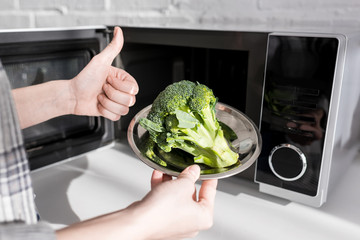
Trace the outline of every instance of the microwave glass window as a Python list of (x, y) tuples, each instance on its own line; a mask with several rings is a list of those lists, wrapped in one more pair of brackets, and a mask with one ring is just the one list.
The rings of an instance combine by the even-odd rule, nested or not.
[[(17, 88), (38, 84), (52, 80), (63, 79), (70, 79), (77, 75), (86, 64), (90, 61), (91, 55), (89, 51), (77, 51), (73, 52), (63, 52), (55, 54), (47, 54), (32, 56), (15, 56), (2, 58), (3, 64), (13, 89)], [(96, 119), (88, 117), (78, 116), (61, 116), (47, 121), (43, 123), (24, 129), (23, 132), (27, 149), (35, 148), (44, 144), (48, 144), (66, 139), (77, 134), (91, 131), (97, 127)]]
[(88, 51), (78, 51), (80, 52), (63, 53), (47, 55), (30, 56), (6, 58), (2, 58), (6, 72), (13, 88), (25, 87), (26, 86), (38, 84), (52, 80), (63, 79), (70, 79), (78, 74), (81, 69), (85, 66), (90, 59), (90, 55)]

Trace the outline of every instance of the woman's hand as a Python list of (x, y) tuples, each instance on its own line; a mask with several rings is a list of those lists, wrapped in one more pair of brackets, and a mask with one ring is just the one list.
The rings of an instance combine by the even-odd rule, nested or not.
[(193, 165), (184, 170), (175, 181), (169, 176), (155, 170), (153, 173), (151, 181), (152, 190), (140, 201), (134, 203), (125, 209), (85, 221), (77, 223), (56, 232), (58, 240), (97, 239), (118, 239), (147, 240), (158, 240), (181, 239), (195, 236), (201, 230), (209, 229), (213, 223), (213, 211), (217, 184), (217, 180), (207, 180), (203, 182), (198, 195), (196, 193), (195, 183), (200, 174), (200, 169), (197, 165)]
[(118, 120), (120, 116), (128, 113), (129, 109), (135, 102), (135, 96), (138, 91), (138, 86), (136, 80), (129, 74), (123, 70), (112, 66), (111, 65), (114, 59), (121, 51), (123, 44), (123, 37), (121, 29), (119, 27), (115, 27), (114, 32), (114, 37), (110, 44), (100, 53), (94, 57), (90, 62), (75, 78), (71, 80), (70, 88), (74, 101), (74, 108), (73, 113), (77, 115), (102, 116), (112, 120)]
[(200, 168), (196, 165), (192, 165), (184, 170), (177, 179), (173, 180), (170, 176), (164, 174), (156, 170), (153, 173), (151, 182), (152, 190), (147, 194), (143, 200), (129, 207), (129, 209), (134, 208), (143, 224), (140, 229), (145, 229), (141, 232), (146, 235), (142, 239), (181, 239), (196, 236), (200, 230), (204, 230), (210, 228), (213, 223), (213, 211), (217, 184), (217, 180), (204, 180), (197, 196), (195, 184), (200, 174)]

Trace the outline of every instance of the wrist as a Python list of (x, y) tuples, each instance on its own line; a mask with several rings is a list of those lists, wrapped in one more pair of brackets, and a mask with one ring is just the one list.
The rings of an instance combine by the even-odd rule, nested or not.
[(152, 239), (151, 236), (151, 218), (147, 218), (147, 215), (148, 209), (143, 207), (142, 205), (143, 205), (141, 201), (140, 202), (136, 202), (132, 204), (128, 207), (124, 209), (119, 213), (123, 215), (120, 219), (126, 219), (124, 223), (122, 224), (121, 224), (127, 231), (132, 238), (130, 239), (137, 240)]
[(63, 91), (60, 96), (59, 99), (62, 99), (63, 103), (59, 102), (59, 104), (63, 104), (63, 108), (64, 114), (75, 114), (76, 102), (76, 96), (73, 89), (72, 84), (72, 80), (61, 80), (59, 81), (63, 88)]
[(54, 81), (51, 81), (45, 84), (49, 84), (48, 88), (53, 89), (56, 91), (52, 91), (53, 96), (51, 97), (52, 101), (52, 104), (54, 104), (54, 117), (63, 115), (74, 114), (75, 99), (71, 86), (71, 81), (69, 80), (58, 80)]

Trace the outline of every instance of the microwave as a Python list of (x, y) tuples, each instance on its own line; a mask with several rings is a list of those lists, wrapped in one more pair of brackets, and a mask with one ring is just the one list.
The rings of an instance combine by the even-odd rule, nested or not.
[[(335, 187), (338, 180), (345, 172), (358, 153), (360, 144), (360, 107), (360, 68), (360, 34), (355, 32), (317, 31), (297, 31), (289, 32), (263, 31), (188, 29), (172, 29), (124, 27), (125, 45), (120, 55), (123, 67), (138, 80), (140, 89), (137, 102), (139, 109), (152, 103), (154, 97), (169, 84), (184, 79), (200, 82), (210, 87), (219, 101), (234, 107), (249, 116), (260, 130), (262, 141), (262, 151), (255, 164), (244, 172), (232, 177), (245, 178), (257, 183), (261, 192), (310, 206), (319, 207), (326, 201), (329, 190)], [(132, 117), (131, 114), (122, 119), (125, 129)]]
[[(99, 148), (110, 146), (116, 141), (126, 141), (126, 130), (132, 118), (142, 109), (152, 103), (156, 96), (169, 84), (185, 79), (202, 83), (210, 87), (219, 101), (234, 107), (247, 115), (260, 129), (262, 140), (262, 151), (255, 164), (244, 172), (232, 177), (246, 178), (258, 184), (261, 192), (319, 208), (326, 200), (329, 190), (335, 186), (338, 179), (345, 171), (358, 152), (359, 138), (359, 113), (358, 109), (360, 92), (358, 64), (360, 60), (360, 35), (353, 32), (308, 32), (304, 31), (292, 32), (192, 29), (129, 27), (123, 29), (125, 43), (123, 49), (113, 64), (126, 70), (137, 80), (140, 89), (135, 106), (116, 123), (100, 117), (63, 116), (23, 130), (26, 148), (32, 170), (58, 163)], [(108, 44), (112, 37), (113, 27), (107, 26), (69, 28), (2, 30), (0, 34), (0, 57), (13, 88), (36, 84), (55, 79), (71, 79), (98, 53)]]

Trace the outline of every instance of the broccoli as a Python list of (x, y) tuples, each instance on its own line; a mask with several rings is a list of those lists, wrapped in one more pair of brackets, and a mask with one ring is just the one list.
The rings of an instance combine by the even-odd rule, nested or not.
[[(211, 89), (204, 85), (186, 80), (182, 80), (168, 86), (158, 95), (154, 101), (147, 117), (140, 119), (140, 125), (146, 129), (149, 133), (150, 138), (163, 152), (169, 152), (173, 149), (180, 149), (192, 155), (194, 163), (199, 163), (204, 164), (212, 168), (224, 168), (233, 165), (238, 162), (239, 155), (230, 148), (228, 140), (225, 137), (220, 122), (216, 119), (215, 107), (217, 100)], [(154, 144), (145, 151), (145, 155), (153, 160), (159, 159), (154, 151)], [(171, 162), (167, 162), (171, 165)]]

